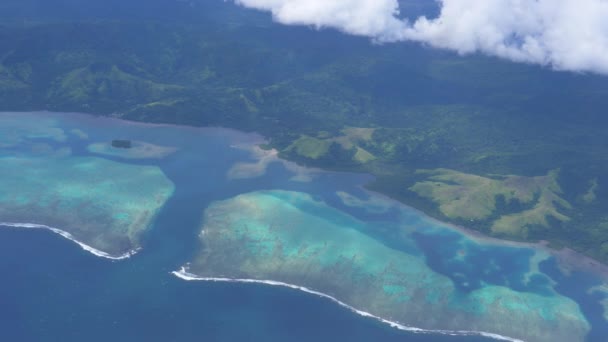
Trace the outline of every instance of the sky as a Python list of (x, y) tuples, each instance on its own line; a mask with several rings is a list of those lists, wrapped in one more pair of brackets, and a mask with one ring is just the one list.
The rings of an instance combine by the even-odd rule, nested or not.
[(518, 62), (537, 64), (559, 70), (608, 75), (608, 0), (427, 0), (437, 2), (441, 9), (436, 18), (419, 17), (411, 20), (402, 19), (408, 13), (402, 13), (398, 0), (232, 0), (237, 4), (250, 8), (271, 12), (276, 21), (284, 24), (313, 26), (318, 29), (331, 28), (350, 34), (369, 37), (377, 42), (392, 43), (403, 41), (414, 41), (433, 47), (451, 50), (461, 54), (481, 53)]

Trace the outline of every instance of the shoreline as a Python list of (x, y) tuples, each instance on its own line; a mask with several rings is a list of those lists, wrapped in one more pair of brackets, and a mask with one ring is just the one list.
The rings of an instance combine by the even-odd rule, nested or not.
[(318, 296), (327, 299), (352, 312), (363, 317), (373, 319), (381, 323), (386, 324), (393, 328), (403, 331), (421, 334), (436, 334), (454, 336), (477, 336), (491, 338), (499, 341), (520, 342), (525, 342), (522, 340), (508, 337), (492, 333), (477, 331), (472, 331), (432, 330), (412, 327), (374, 315), (365, 311), (357, 309), (345, 303), (330, 295), (301, 286), (277, 281), (269, 280), (245, 279), (217, 277), (200, 277), (187, 271), (185, 266), (178, 271), (170, 272), (175, 276), (186, 281), (196, 281), (215, 282), (230, 283), (253, 284), (260, 284), (269, 286), (282, 287), (291, 289)]
[(246, 138), (239, 143), (249, 143), (255, 146), (269, 142), (262, 134), (255, 132), (249, 132), (225, 126), (197, 126), (174, 123), (160, 122), (149, 122), (133, 119), (126, 119), (116, 113), (106, 115), (81, 112), (59, 112), (44, 110), (36, 110), (25, 112), (0, 112), (0, 113), (38, 113), (68, 117), (76, 120), (84, 118), (87, 123), (99, 124), (99, 119), (108, 120), (109, 122), (116, 121), (132, 126), (138, 126), (144, 128), (158, 128), (160, 127), (178, 129), (184, 129), (191, 132), (202, 131), (212, 132), (217, 131), (222, 131), (222, 134), (227, 133), (231, 136), (241, 135)]
[[(557, 259), (559, 266), (565, 269), (580, 269), (595, 274), (608, 283), (608, 265), (598, 260), (567, 247), (558, 250), (550, 247), (546, 241), (530, 242), (505, 239), (490, 236), (481, 232), (464, 226), (439, 219), (407, 203), (380, 192), (367, 188), (369, 182), (359, 185), (360, 189), (367, 193), (389, 201), (399, 207), (415, 211), (430, 220), (445, 226), (450, 229), (465, 235), (475, 241), (515, 247), (532, 248), (549, 254)], [(91, 122), (101, 120), (118, 121), (132, 125), (146, 127), (165, 127), (186, 129), (190, 131), (205, 130), (211, 131), (219, 129), (231, 135), (238, 133), (246, 135), (246, 139), (239, 139), (237, 148), (246, 145), (250, 145), (252, 155), (257, 160), (273, 152), (255, 150), (260, 145), (268, 142), (268, 138), (257, 132), (247, 132), (224, 126), (192, 126), (183, 124), (146, 122), (138, 120), (128, 119), (115, 115), (101, 115), (79, 112), (57, 112), (45, 110), (35, 110), (25, 112), (9, 111), (0, 113), (26, 113), (43, 114), (52, 116), (69, 117), (76, 120), (81, 119)], [(356, 172), (345, 170), (334, 170), (308, 166), (288, 159), (282, 158), (277, 153), (271, 162), (281, 162), (290, 171), (294, 172), (294, 177), (298, 177), (297, 170), (303, 168), (309, 170), (309, 175), (320, 172), (335, 173), (344, 173), (364, 175), (375, 178), (374, 174)], [(113, 258), (103, 251), (94, 250), (102, 255), (97, 256)], [(81, 244), (71, 237), (65, 237)], [(256, 158), (256, 152), (262, 154)], [(88, 248), (94, 248), (84, 245)]]
[[(559, 266), (564, 269), (579, 269), (595, 274), (608, 283), (608, 265), (600, 261), (567, 247), (558, 250), (549, 247), (547, 241), (518, 241), (494, 237), (464, 226), (437, 218), (407, 203), (380, 192), (368, 188), (369, 181), (358, 186), (361, 190), (370, 195), (379, 197), (393, 203), (399, 209), (412, 210), (431, 221), (445, 226), (449, 229), (462, 234), (476, 242), (524, 248), (530, 248), (547, 253), (552, 257), (556, 258)], [(275, 154), (270, 162), (280, 162), (287, 170), (294, 173), (294, 178), (300, 177), (303, 172), (308, 176), (318, 173), (344, 173), (362, 175), (377, 178), (373, 174), (342, 170), (334, 170), (308, 166), (289, 159), (281, 158), (278, 152), (269, 151), (259, 148), (260, 144), (268, 143), (268, 138), (257, 132), (246, 132), (233, 128), (221, 126), (193, 126), (169, 123), (152, 123), (112, 116), (100, 116), (92, 114), (73, 112), (66, 113), (43, 111), (42, 112), (52, 114), (66, 114), (73, 117), (82, 116), (98, 119), (100, 118), (149, 127), (162, 127), (183, 128), (192, 130), (221, 129), (231, 133), (241, 133), (247, 135), (248, 139), (240, 142), (238, 147), (243, 148), (243, 145), (250, 145), (250, 152), (255, 160), (259, 161), (270, 154)]]
[(106, 252), (99, 250), (84, 243), (74, 238), (72, 234), (63, 230), (45, 225), (28, 223), (18, 223), (0, 222), (0, 227), (10, 228), (25, 229), (41, 229), (48, 230), (65, 238), (77, 244), (84, 250), (96, 256), (112, 260), (122, 260), (127, 259), (133, 256), (139, 252), (142, 248), (138, 248), (117, 256), (112, 255)]
[(431, 222), (444, 226), (448, 229), (464, 235), (474, 242), (519, 248), (528, 248), (548, 254), (548, 257), (553, 257), (557, 260), (558, 266), (566, 270), (589, 272), (595, 274), (604, 281), (608, 282), (608, 265), (566, 246), (560, 249), (555, 249), (549, 246), (549, 242), (544, 240), (536, 242), (529, 242), (497, 238), (476, 230), (464, 226), (439, 219), (419, 209), (385, 194), (366, 188), (367, 184), (363, 184), (358, 187), (368, 195), (380, 197), (399, 209), (411, 210), (424, 217)]

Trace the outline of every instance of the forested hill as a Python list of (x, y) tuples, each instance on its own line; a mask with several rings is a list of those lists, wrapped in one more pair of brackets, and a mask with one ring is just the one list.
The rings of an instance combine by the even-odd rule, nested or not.
[[(556, 246), (566, 245), (608, 263), (608, 123), (608, 77), (552, 71), (523, 64), (515, 64), (481, 56), (461, 56), (408, 43), (380, 45), (332, 31), (274, 25), (269, 15), (243, 9), (230, 2), (157, 0), (108, 1), (86, 0), (90, 6), (80, 6), (84, 0), (10, 0), (0, 3), (0, 111), (50, 110), (86, 112), (152, 122), (165, 122), (202, 126), (224, 126), (263, 133), (284, 157), (306, 164), (332, 169), (367, 172), (377, 175), (377, 181), (369, 186), (449, 222), (462, 224), (495, 236), (519, 240), (549, 240)], [(427, 10), (421, 3), (404, 1), (414, 12)]]

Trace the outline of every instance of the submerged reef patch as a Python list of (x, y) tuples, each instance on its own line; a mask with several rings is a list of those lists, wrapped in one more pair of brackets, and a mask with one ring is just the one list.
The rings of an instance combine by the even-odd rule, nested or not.
[[(53, 116), (46, 113), (1, 113), (0, 118), (0, 220), (4, 225), (20, 228), (45, 228), (77, 242), (87, 250), (97, 255), (113, 258), (129, 255), (140, 248), (141, 235), (152, 223), (155, 216), (174, 191), (174, 185), (158, 166), (122, 163), (73, 152), (71, 138), (80, 142), (89, 138), (89, 134), (97, 132), (91, 127), (74, 128), (72, 124), (60, 116)], [(135, 144), (134, 153), (141, 156), (142, 151), (150, 155), (166, 154), (166, 148), (152, 148), (150, 144)]]
[[(575, 302), (552, 291), (544, 294), (514, 290), (507, 286), (486, 285), (467, 292), (459, 289), (450, 278), (432, 270), (427, 264), (423, 252), (413, 253), (391, 247), (366, 233), (373, 229), (368, 223), (345, 214), (303, 193), (280, 191), (262, 191), (245, 194), (212, 204), (205, 213), (200, 252), (188, 266), (188, 272), (204, 278), (217, 278), (271, 280), (301, 286), (327, 294), (353, 307), (377, 316), (406, 325), (435, 330), (460, 330), (483, 331), (526, 340), (541, 341), (582, 341), (590, 328)], [(394, 225), (395, 230), (405, 223), (400, 222)]]
[(18, 145), (29, 139), (45, 139), (57, 142), (64, 142), (67, 138), (65, 131), (61, 128), (57, 126), (57, 120), (53, 118), (35, 116), (30, 113), (2, 113), (0, 120), (0, 148), (10, 148)]
[(85, 157), (41, 158), (3, 157), (0, 164), (0, 221), (4, 222), (40, 224), (58, 228), (68, 232), (77, 240), (111, 255), (120, 255), (139, 248), (141, 234), (148, 228), (156, 214), (173, 192), (173, 185), (158, 167), (122, 164), (102, 159)]

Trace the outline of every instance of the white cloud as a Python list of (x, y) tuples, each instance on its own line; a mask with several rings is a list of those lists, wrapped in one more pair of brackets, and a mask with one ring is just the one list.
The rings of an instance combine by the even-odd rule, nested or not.
[(411, 40), (421, 42), (434, 47), (450, 49), (463, 54), (479, 52), (520, 62), (534, 63), (552, 67), (559, 70), (586, 71), (608, 74), (608, 0), (438, 0), (442, 11), (436, 19), (421, 17), (411, 22), (399, 19), (399, 5), (397, 0), (233, 0), (243, 6), (270, 11), (278, 22), (294, 25), (310, 25), (320, 28), (335, 28), (347, 33), (371, 37), (376, 40), (387, 42)]
[(337, 29), (351, 34), (367, 36), (385, 40), (397, 40), (396, 34), (402, 34), (406, 27), (405, 23), (396, 18), (399, 13), (399, 6), (396, 0), (235, 0), (235, 2), (247, 7), (270, 11), (276, 20), (284, 24), (301, 25), (313, 25), (318, 28), (328, 27)]

